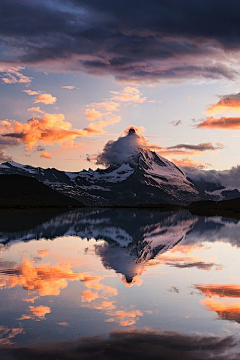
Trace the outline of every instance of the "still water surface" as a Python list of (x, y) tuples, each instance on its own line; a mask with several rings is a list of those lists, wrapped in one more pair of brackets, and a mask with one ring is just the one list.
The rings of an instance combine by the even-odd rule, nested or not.
[(174, 359), (178, 356), (187, 359), (239, 359), (240, 307), (240, 221), (218, 217), (198, 217), (186, 211), (170, 212), (129, 209), (85, 209), (61, 213), (50, 211), (29, 211), (2, 212), (0, 218), (0, 351), (1, 359), (134, 359)]

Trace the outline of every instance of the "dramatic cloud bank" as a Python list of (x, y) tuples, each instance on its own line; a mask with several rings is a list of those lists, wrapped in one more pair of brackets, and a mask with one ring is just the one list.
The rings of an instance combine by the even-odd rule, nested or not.
[(175, 360), (177, 358), (189, 360), (194, 360), (203, 359), (208, 360), (212, 359), (223, 360), (227, 358), (230, 360), (239, 360), (239, 352), (238, 339), (232, 336), (220, 337), (222, 336), (213, 336), (193, 335), (172, 331), (159, 331), (151, 329), (141, 329), (133, 328), (125, 331), (121, 330), (110, 333), (107, 339), (99, 337), (86, 337), (82, 340), (71, 342), (62, 342), (51, 343), (51, 345), (45, 344), (34, 347), (27, 346), (23, 347), (12, 347), (7, 348), (2, 346), (0, 349), (0, 355), (2, 354), (4, 359), (10, 358), (30, 360), (34, 359), (39, 360), (43, 359), (50, 360), (58, 358), (75, 360), (81, 358), (82, 360), (97, 359), (107, 360), (117, 356), (118, 360), (131, 357), (137, 360), (143, 360), (151, 358), (152, 360), (161, 359)]
[[(15, 66), (34, 65), (44, 65), (55, 70), (62, 68), (72, 71), (82, 71), (92, 74), (111, 74), (120, 80), (134, 81), (183, 80), (195, 78), (206, 78), (217, 79), (221, 78), (234, 79), (239, 74), (238, 64), (240, 41), (239, 21), (236, 15), (240, 12), (240, 4), (236, 1), (221, 0), (221, 7), (218, 0), (183, 0), (179, 2), (172, 0), (167, 1), (141, 0), (128, 2), (128, 0), (97, 1), (81, 0), (60, 1), (35, 0), (29, 1), (13, 0), (10, 7), (8, 0), (2, 0), (0, 4), (0, 14), (1, 60), (4, 65)], [(8, 72), (2, 81), (6, 83), (29, 83), (31, 79), (22, 77), (19, 73)]]
[(240, 190), (240, 165), (227, 170), (220, 171), (214, 170), (202, 171), (198, 169), (193, 167), (191, 169), (191, 167), (184, 169), (186, 171), (193, 181), (203, 181), (207, 183), (211, 183), (220, 184), (226, 187), (227, 187)]

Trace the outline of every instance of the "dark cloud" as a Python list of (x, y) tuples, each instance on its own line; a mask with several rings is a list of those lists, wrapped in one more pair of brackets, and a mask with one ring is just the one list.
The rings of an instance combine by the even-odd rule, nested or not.
[(201, 270), (205, 270), (209, 271), (214, 265), (216, 268), (220, 268), (220, 265), (217, 264), (212, 262), (213, 263), (209, 263), (202, 261), (185, 261), (181, 262), (167, 261), (166, 264), (174, 267), (181, 268), (196, 268)]
[(174, 127), (175, 125), (175, 127), (180, 125), (181, 123), (182, 125), (182, 121), (180, 120), (175, 120), (170, 122)]
[(0, 43), (3, 50), (1, 58), (4, 63), (19, 64), (45, 64), (50, 66), (55, 65), (61, 59), (69, 70), (76, 70), (99, 74), (113, 74), (116, 78), (125, 80), (130, 79), (142, 80), (206, 78), (225, 78), (232, 79), (237, 76), (237, 71), (226, 64), (227, 51), (231, 50), (231, 57), (240, 47), (240, 30), (239, 21), (237, 15), (240, 10), (240, 4), (236, 1), (222, 0), (220, 5), (219, 0), (185, 0), (178, 2), (171, 0), (167, 1), (143, 0), (134, 1), (122, 0), (103, 1), (87, 0), (54, 1), (20, 0), (0, 0)]
[(239, 350), (237, 340), (232, 336), (223, 337), (217, 336), (210, 336), (192, 335), (171, 331), (161, 331), (161, 332), (146, 330), (131, 329), (127, 331), (117, 331), (110, 333), (109, 338), (105, 339), (100, 337), (88, 338), (84, 338), (84, 341), (51, 343), (53, 344), (40, 347), (16, 347), (0, 349), (0, 355), (11, 360), (29, 359), (42, 360), (69, 359), (73, 360), (82, 359), (99, 359), (103, 360), (120, 359), (156, 359), (169, 360), (178, 358), (188, 360), (208, 359), (223, 360), (227, 359), (231, 360), (235, 360), (239, 359)]
[(223, 148), (223, 145), (221, 144), (217, 144), (217, 146), (212, 145), (212, 143), (208, 142), (210, 143), (201, 143), (197, 145), (185, 144), (178, 144), (174, 146), (168, 147), (168, 149), (186, 149), (191, 150), (204, 151), (215, 150)]

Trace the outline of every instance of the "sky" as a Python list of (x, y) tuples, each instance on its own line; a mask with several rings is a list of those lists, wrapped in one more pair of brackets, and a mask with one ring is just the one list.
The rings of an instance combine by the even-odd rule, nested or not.
[(138, 129), (146, 146), (186, 169), (225, 170), (239, 166), (240, 106), (240, 63), (240, 2), (235, 0), (183, 0), (178, 2), (173, 0), (158, 1), (152, 0), (71, 0), (67, 1), (59, 0), (1, 0), (0, 5), (0, 162), (12, 160), (24, 164), (45, 167), (55, 167), (61, 170), (76, 171), (100, 166), (96, 162), (108, 141), (115, 141), (126, 134), (126, 129), (133, 125)]

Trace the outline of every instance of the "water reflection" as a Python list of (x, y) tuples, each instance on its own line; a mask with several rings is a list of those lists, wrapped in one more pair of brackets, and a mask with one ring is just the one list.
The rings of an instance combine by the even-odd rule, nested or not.
[[(39, 339), (44, 343), (50, 341), (75, 341), (64, 345), (56, 342), (51, 348), (42, 347), (34, 348), (36, 358), (54, 359), (64, 353), (62, 346), (69, 352), (69, 358), (88, 358), (90, 349), (95, 357), (110, 359), (117, 349), (122, 357), (146, 358), (146, 349), (153, 348), (152, 358), (158, 358), (160, 351), (168, 355), (164, 358), (176, 358), (177, 353), (188, 359), (207, 358), (224, 358), (229, 346), (233, 348), (239, 332), (240, 320), (239, 235), (240, 225), (239, 221), (217, 217), (199, 217), (191, 214), (187, 211), (165, 212), (131, 209), (83, 209), (65, 212), (43, 211), (28, 212), (2, 212), (0, 220), (0, 345), (11, 347), (1, 353), (17, 359), (34, 357), (31, 346)], [(126, 345), (134, 342), (141, 344), (144, 357), (134, 347)], [(17, 353), (11, 348), (14, 343), (18, 344)], [(99, 336), (98, 340), (91, 341), (91, 336)], [(112, 355), (105, 355), (108, 348)], [(239, 353), (237, 346), (233, 353)]]

